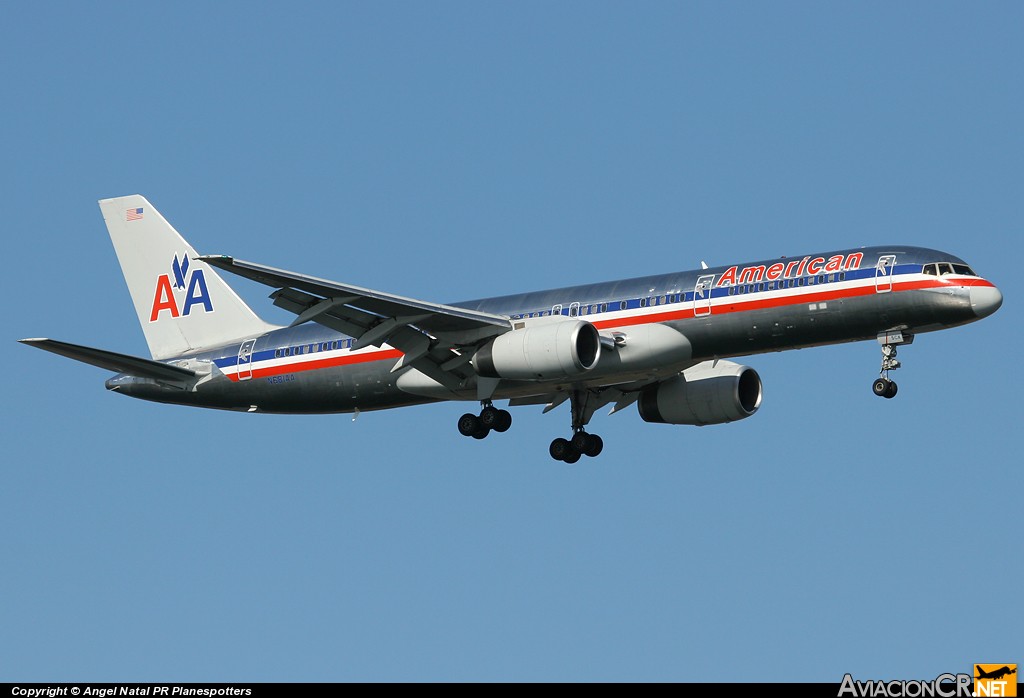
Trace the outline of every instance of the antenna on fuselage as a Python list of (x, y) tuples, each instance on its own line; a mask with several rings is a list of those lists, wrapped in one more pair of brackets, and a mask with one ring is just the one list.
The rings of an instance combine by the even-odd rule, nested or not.
[(701, 262), (701, 268), (702, 270), (706, 270), (709, 268), (705, 261), (703, 259)]

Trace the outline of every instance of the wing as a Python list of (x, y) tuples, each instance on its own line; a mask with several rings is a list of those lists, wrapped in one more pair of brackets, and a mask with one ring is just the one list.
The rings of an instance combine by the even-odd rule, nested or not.
[(509, 317), (464, 308), (432, 303), (286, 271), (225, 256), (211, 255), (196, 258), (208, 264), (277, 289), (271, 296), (275, 305), (298, 315), (292, 325), (313, 321), (355, 338), (354, 349), (387, 343), (404, 353), (393, 371), (410, 365), (454, 391), (464, 379), (474, 374), (468, 363), (476, 347), (489, 339), (512, 329)]

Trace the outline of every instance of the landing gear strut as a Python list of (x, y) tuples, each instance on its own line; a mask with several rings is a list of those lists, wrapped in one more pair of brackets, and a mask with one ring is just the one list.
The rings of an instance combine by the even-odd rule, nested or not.
[(913, 335), (905, 335), (899, 331), (889, 331), (878, 335), (878, 341), (881, 345), (882, 359), (880, 377), (873, 382), (872, 389), (875, 395), (889, 399), (895, 397), (898, 391), (898, 385), (889, 378), (889, 371), (895, 370), (901, 367), (901, 363), (897, 358), (897, 345), (910, 344), (913, 340)]
[(512, 416), (510, 412), (494, 407), (490, 400), (481, 401), (482, 408), (479, 416), (469, 413), (462, 415), (457, 422), (459, 432), (463, 435), (477, 439), (483, 439), (492, 431), (501, 433), (507, 431), (512, 423)]
[(553, 459), (571, 464), (579, 461), (582, 456), (595, 457), (603, 451), (603, 441), (599, 435), (587, 433), (584, 428), (597, 406), (588, 405), (591, 395), (586, 391), (573, 391), (570, 395), (570, 399), (572, 411), (572, 425), (573, 435), (571, 439), (557, 438), (552, 441), (549, 448), (549, 453)]

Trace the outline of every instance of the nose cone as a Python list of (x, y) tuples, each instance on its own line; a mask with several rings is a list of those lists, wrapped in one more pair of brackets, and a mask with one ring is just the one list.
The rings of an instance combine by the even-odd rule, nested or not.
[(970, 298), (972, 309), (978, 318), (983, 318), (992, 314), (1001, 306), (1003, 298), (1001, 292), (994, 286), (975, 286), (970, 288)]

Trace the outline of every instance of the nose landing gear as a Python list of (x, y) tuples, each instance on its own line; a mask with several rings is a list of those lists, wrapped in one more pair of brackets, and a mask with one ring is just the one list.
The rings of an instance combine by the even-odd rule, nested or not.
[(897, 346), (912, 343), (914, 339), (913, 335), (905, 335), (900, 331), (889, 331), (878, 335), (877, 339), (881, 347), (882, 357), (880, 377), (873, 382), (872, 389), (875, 395), (889, 399), (895, 397), (898, 391), (898, 385), (889, 378), (889, 371), (895, 370), (901, 367), (901, 363), (897, 358)]

